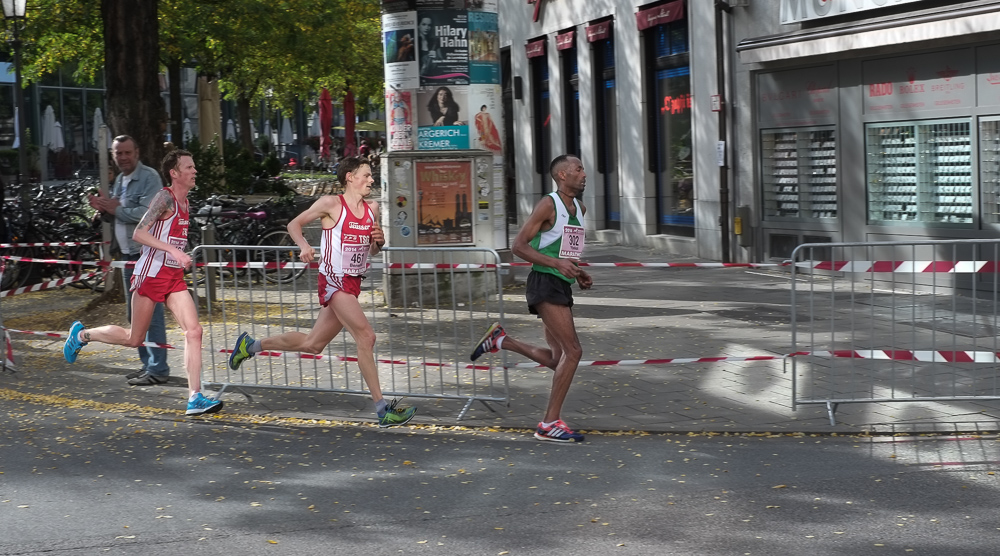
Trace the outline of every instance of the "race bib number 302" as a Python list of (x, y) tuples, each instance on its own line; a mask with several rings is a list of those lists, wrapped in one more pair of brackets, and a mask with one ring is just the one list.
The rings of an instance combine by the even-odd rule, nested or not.
[(583, 255), (584, 245), (585, 231), (584, 227), (565, 225), (563, 229), (559, 255), (560, 258), (569, 258), (574, 259), (579, 258)]

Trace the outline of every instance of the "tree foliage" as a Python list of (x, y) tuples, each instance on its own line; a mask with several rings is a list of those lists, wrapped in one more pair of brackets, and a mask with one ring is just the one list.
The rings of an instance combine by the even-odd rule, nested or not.
[[(291, 109), (296, 99), (310, 100), (310, 95), (327, 86), (336, 98), (342, 96), (348, 83), (358, 98), (369, 97), (379, 102), (382, 97), (383, 71), (380, 25), (380, 0), (159, 0), (160, 61), (163, 66), (179, 61), (183, 66), (196, 68), (200, 74), (218, 78), (225, 98), (250, 103), (265, 99), (276, 108)], [(40, 80), (44, 76), (70, 67), (76, 80), (91, 83), (105, 66), (101, 3), (93, 0), (30, 0), (24, 34), (23, 75), (26, 83)]]

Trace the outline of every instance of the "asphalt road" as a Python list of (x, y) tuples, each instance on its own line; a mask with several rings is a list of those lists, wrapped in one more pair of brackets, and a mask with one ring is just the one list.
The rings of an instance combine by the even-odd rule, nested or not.
[(436, 428), (390, 429), (345, 425), (288, 426), (239, 420), (223, 413), (214, 418), (154, 417), (0, 399), (0, 554), (254, 555), (258, 554), (463, 555), (891, 555), (980, 556), (995, 553), (1000, 541), (997, 502), (998, 440), (994, 437), (917, 437), (594, 435), (581, 445), (542, 444), (521, 431), (491, 431)]

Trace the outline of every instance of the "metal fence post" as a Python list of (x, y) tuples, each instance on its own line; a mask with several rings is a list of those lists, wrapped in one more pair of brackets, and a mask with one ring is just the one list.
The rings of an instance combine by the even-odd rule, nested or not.
[[(215, 280), (219, 270), (212, 266), (204, 266), (205, 278), (206, 297), (209, 303), (217, 301), (217, 296)], [(216, 245), (216, 228), (212, 222), (208, 222), (202, 229), (202, 245)], [(205, 252), (204, 258), (206, 262), (211, 263), (218, 261), (218, 250), (215, 248), (207, 248)]]

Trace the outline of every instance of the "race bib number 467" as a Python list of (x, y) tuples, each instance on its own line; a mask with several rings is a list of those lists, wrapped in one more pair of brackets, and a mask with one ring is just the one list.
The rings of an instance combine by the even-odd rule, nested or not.
[(563, 227), (563, 231), (559, 255), (560, 258), (569, 258), (574, 259), (579, 258), (583, 255), (584, 245), (585, 231), (584, 227), (567, 225)]
[(356, 275), (363, 274), (367, 269), (367, 261), (369, 250), (369, 246), (360, 244), (343, 244), (343, 250), (342, 267), (345, 274)]

